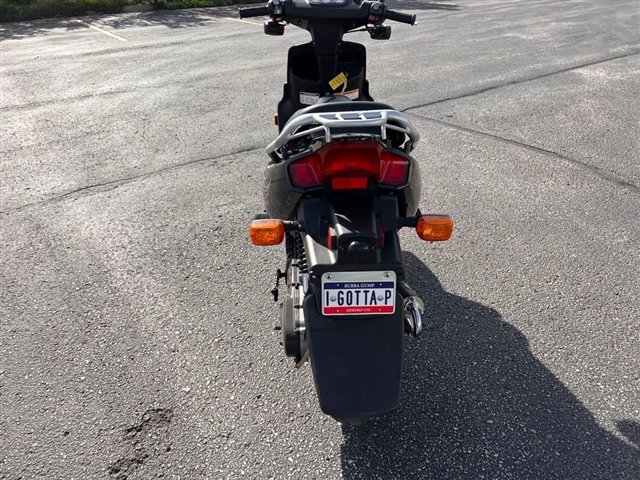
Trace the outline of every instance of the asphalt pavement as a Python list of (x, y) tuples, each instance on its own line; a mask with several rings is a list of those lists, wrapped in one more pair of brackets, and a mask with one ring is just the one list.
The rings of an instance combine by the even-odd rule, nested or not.
[(271, 121), (284, 82), (287, 47), (307, 41), (307, 33), (289, 27), (284, 37), (266, 37), (259, 21), (238, 21), (234, 8), (167, 11), (0, 24), (0, 478), (7, 479), (413, 479), (638, 479), (640, 470), (640, 2), (632, 0), (468, 0), (433, 2), (389, 0), (389, 6), (419, 15), (417, 26), (394, 25), (390, 42), (373, 42), (360, 32), (349, 39), (367, 44), (372, 96), (408, 113), (423, 136), (415, 153), (423, 172), (422, 210), (450, 214), (457, 220), (453, 240), (440, 244), (423, 243), (410, 231), (402, 232), (409, 280), (427, 303), (426, 329), (418, 339), (406, 338), (401, 405), (397, 411), (358, 427), (343, 427), (319, 411), (309, 367), (297, 371), (282, 350), (275, 330), (277, 309), (270, 296), (275, 269), (283, 266), (283, 247), (257, 248), (248, 244), (247, 221), (262, 209), (261, 188), (266, 146), (276, 134)]

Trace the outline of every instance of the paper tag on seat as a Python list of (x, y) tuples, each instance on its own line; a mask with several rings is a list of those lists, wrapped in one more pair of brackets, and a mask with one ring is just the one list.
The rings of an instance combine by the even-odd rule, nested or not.
[(347, 78), (345, 73), (341, 72), (335, 77), (331, 80), (329, 82), (330, 87), (334, 90), (336, 90), (341, 86), (347, 82)]

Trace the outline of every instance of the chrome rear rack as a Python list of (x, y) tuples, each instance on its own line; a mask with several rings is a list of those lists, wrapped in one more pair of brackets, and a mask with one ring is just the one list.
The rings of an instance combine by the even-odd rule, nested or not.
[(315, 113), (309, 113), (298, 116), (287, 123), (278, 137), (266, 147), (267, 153), (273, 157), (282, 157), (282, 148), (294, 140), (301, 139), (308, 136), (310, 140), (320, 140), (327, 144), (339, 138), (360, 137), (367, 137), (378, 138), (383, 141), (387, 140), (387, 130), (393, 130), (406, 134), (411, 142), (411, 149), (419, 141), (420, 137), (419, 133), (404, 114), (395, 110), (369, 110), (365, 111), (350, 111)]

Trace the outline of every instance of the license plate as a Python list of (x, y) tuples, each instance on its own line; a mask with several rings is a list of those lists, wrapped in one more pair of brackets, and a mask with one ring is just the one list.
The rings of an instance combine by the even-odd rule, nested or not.
[(391, 314), (395, 313), (396, 274), (392, 271), (376, 271), (372, 272), (343, 272), (325, 273), (321, 278), (322, 292), (322, 315), (352, 315)]

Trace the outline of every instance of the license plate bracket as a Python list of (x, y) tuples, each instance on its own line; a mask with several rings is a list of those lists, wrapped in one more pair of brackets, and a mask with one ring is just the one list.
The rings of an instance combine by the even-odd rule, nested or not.
[(327, 272), (321, 276), (322, 315), (329, 316), (391, 315), (395, 312), (396, 284), (396, 274), (392, 271), (361, 271), (357, 272)]

